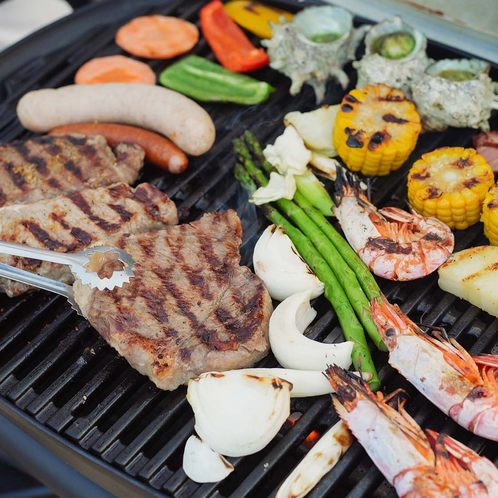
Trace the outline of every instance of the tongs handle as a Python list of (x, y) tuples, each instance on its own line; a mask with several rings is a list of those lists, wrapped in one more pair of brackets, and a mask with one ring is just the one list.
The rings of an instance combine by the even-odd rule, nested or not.
[(34, 248), (27, 246), (10, 242), (0, 241), (0, 253), (23, 257), (56, 263), (67, 265), (82, 264), (77, 254), (70, 254), (51, 251), (44, 249)]
[(55, 293), (60, 295), (66, 297), (73, 308), (78, 314), (82, 315), (81, 311), (75, 300), (72, 286), (31, 273), (8, 265), (0, 262), (0, 277), (7, 278), (22, 283)]

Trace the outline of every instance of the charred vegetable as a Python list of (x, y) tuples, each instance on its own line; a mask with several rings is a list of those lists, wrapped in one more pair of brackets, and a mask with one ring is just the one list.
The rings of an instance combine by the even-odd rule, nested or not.
[(498, 246), (498, 185), (494, 185), (488, 192), (484, 200), (483, 207), (483, 211), (481, 220), (484, 225), (484, 233), (489, 240), (491, 245)]
[(408, 197), (410, 204), (416, 211), (424, 216), (436, 217), (451, 228), (464, 229), (479, 221), (482, 205), (487, 192), (494, 182), (494, 176), (490, 166), (486, 162), (483, 157), (476, 153), (474, 149), (466, 149), (459, 147), (444, 147), (423, 155), (421, 159), (415, 162), (408, 175)]
[(383, 84), (367, 85), (363, 90), (355, 89), (345, 96), (337, 116), (334, 131), (334, 144), (341, 158), (351, 170), (360, 172), (366, 175), (386, 175), (400, 167), (406, 160), (414, 148), (421, 130), (420, 119), (413, 103), (406, 99), (405, 94), (400, 90), (391, 88)]
[(444, 59), (428, 66), (423, 76), (412, 88), (413, 99), (421, 116), (424, 129), (432, 131), (443, 131), (449, 126), (479, 128), (485, 131), (489, 130), (489, 120), (492, 109), (498, 109), (498, 84), (492, 81), (488, 74), (490, 67), (489, 63), (475, 59)]
[(364, 28), (354, 29), (352, 23), (352, 15), (344, 9), (338, 7), (324, 6), (317, 6), (307, 8), (298, 13), (291, 21), (276, 25), (272, 23), (273, 35), (271, 39), (261, 42), (267, 47), (270, 58), (270, 65), (292, 79), (290, 93), (295, 96), (306, 82), (313, 87), (318, 102), (323, 101), (327, 79), (332, 78), (337, 79), (344, 89), (350, 80), (342, 68), (345, 64), (353, 59), (356, 48), (364, 32)]
[(398, 15), (390, 19), (386, 19), (371, 28), (365, 38), (366, 54), (360, 61), (352, 63), (358, 69), (358, 80), (357, 87), (361, 89), (367, 84), (383, 83), (401, 90), (410, 97), (410, 86), (421, 78), (430, 61), (426, 54), (427, 41), (425, 35), (404, 22)]

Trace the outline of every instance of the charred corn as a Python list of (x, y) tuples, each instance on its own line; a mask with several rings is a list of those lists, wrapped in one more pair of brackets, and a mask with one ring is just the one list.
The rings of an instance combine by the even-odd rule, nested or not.
[(407, 99), (402, 91), (383, 84), (366, 85), (363, 90), (354, 89), (344, 97), (339, 111), (337, 115), (333, 134), (335, 147), (340, 157), (351, 170), (360, 172), (366, 175), (386, 175), (400, 167), (406, 160), (414, 148), (421, 130), (420, 117), (413, 103)]
[(435, 217), (447, 224), (450, 228), (464, 229), (480, 220), (482, 206), (487, 192), (494, 182), (494, 176), (491, 168), (482, 156), (476, 153), (474, 149), (467, 149), (460, 147), (443, 147), (426, 154), (422, 155), (421, 159), (415, 162), (408, 175), (408, 199), (412, 207), (421, 215)]
[(489, 240), (491, 245), (498, 246), (498, 184), (489, 190), (484, 200), (483, 207), (483, 211), (481, 220), (484, 225), (484, 233)]

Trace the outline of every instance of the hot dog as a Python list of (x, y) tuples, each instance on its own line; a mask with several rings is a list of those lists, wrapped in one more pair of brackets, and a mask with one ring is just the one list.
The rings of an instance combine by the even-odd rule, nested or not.
[(179, 148), (166, 138), (153, 132), (136, 127), (125, 125), (106, 123), (83, 123), (62, 126), (55, 128), (48, 133), (51, 134), (57, 134), (80, 133), (86, 135), (100, 135), (104, 136), (110, 146), (121, 142), (138, 144), (144, 150), (146, 159), (153, 164), (174, 174), (182, 173), (186, 169), (188, 162), (187, 156)]
[(97, 121), (104, 122), (129, 124), (155, 131), (169, 138), (181, 149), (191, 155), (200, 155), (206, 152), (212, 147), (215, 137), (215, 129), (214, 124), (208, 113), (199, 105), (187, 97), (171, 90), (147, 84), (135, 83), (107, 83), (90, 85), (71, 85), (55, 89), (43, 89), (29, 92), (20, 99), (17, 108), (17, 114), (22, 125), (33, 132), (45, 132), (62, 125)]

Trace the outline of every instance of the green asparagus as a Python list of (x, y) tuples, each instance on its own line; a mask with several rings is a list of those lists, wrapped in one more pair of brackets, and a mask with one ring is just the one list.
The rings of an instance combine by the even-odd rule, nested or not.
[[(324, 284), (326, 297), (335, 309), (346, 340), (354, 343), (352, 357), (355, 368), (367, 372), (371, 372), (373, 376), (369, 383), (373, 391), (380, 389), (380, 382), (370, 352), (366, 343), (363, 329), (356, 316), (348, 300), (334, 274), (326, 262), (321, 256), (310, 241), (300, 230), (296, 228), (271, 205), (268, 204), (261, 206), (269, 220), (282, 227), (306, 262)], [(239, 163), (235, 169), (235, 175), (244, 188), (253, 193), (257, 187), (247, 169)]]

